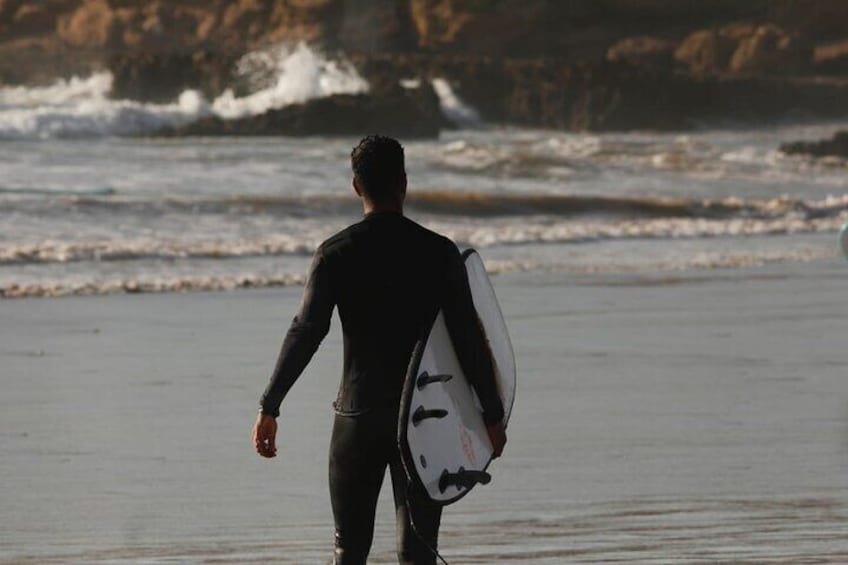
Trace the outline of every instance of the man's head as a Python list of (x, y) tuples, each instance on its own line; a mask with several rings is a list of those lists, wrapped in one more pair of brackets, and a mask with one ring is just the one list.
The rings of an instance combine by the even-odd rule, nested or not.
[(406, 191), (406, 182), (404, 151), (399, 142), (393, 138), (377, 135), (371, 135), (361, 140), (351, 153), (351, 161), (354, 178), (354, 187), (357, 193), (367, 201), (374, 205), (382, 207), (396, 207), (402, 204)]

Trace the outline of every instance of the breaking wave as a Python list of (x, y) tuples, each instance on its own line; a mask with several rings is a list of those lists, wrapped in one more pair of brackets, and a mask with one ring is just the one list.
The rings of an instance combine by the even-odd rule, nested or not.
[(826, 218), (806, 221), (789, 219), (769, 220), (748, 219), (726, 220), (702, 220), (666, 219), (639, 221), (578, 223), (558, 223), (547, 225), (505, 225), (497, 228), (475, 227), (447, 227), (440, 230), (453, 239), (478, 247), (487, 247), (499, 245), (517, 245), (546, 243), (575, 244), (602, 241), (644, 239), (683, 239), (752, 236), (824, 233), (836, 232), (848, 218), (844, 217)]
[[(151, 293), (232, 290), (246, 288), (260, 288), (303, 285), (305, 277), (301, 274), (280, 274), (272, 275), (251, 273), (233, 275), (185, 276), (150, 275), (133, 278), (113, 278), (105, 280), (89, 278), (46, 281), (0, 286), (0, 298), (52, 297), (97, 295), (125, 293)], [(793, 250), (746, 252), (709, 252), (699, 253), (691, 257), (674, 260), (634, 263), (577, 264), (550, 264), (532, 260), (486, 260), (486, 270), (492, 275), (520, 272), (543, 272), (579, 275), (618, 273), (634, 274), (759, 267), (775, 263), (794, 262), (807, 262), (835, 257), (837, 253), (834, 249), (806, 248)]]
[(274, 276), (245, 274), (229, 276), (183, 277), (152, 276), (135, 279), (116, 279), (104, 281), (87, 280), (83, 281), (60, 281), (25, 284), (14, 284), (0, 288), (0, 297), (7, 298), (78, 296), (124, 293), (153, 293), (176, 292), (233, 290), (239, 288), (286, 286), (303, 284), (305, 278), (301, 275), (286, 275)]
[[(239, 62), (237, 70), (240, 74), (247, 75), (249, 82), (265, 82), (265, 87), (252, 94), (238, 98), (231, 89), (227, 91), (210, 104), (213, 113), (223, 118), (228, 119), (260, 114), (269, 110), (320, 98), (341, 94), (353, 94), (367, 92), (368, 84), (349, 62), (330, 60), (302, 43), (292, 50), (287, 47), (279, 46), (247, 55)], [(260, 77), (268, 75), (271, 79), (263, 81)]]
[(124, 100), (112, 100), (108, 98), (113, 78), (109, 72), (101, 72), (84, 79), (75, 78), (60, 81), (49, 87), (37, 88), (16, 87), (0, 89), (0, 139), (15, 140), (61, 138), (74, 138), (130, 135), (153, 130), (167, 126), (187, 123), (204, 114), (206, 106), (200, 94), (194, 91), (186, 91), (172, 104), (147, 104)]
[(336, 94), (367, 92), (368, 85), (349, 63), (331, 60), (302, 43), (293, 48), (279, 47), (251, 54), (241, 61), (239, 67), (243, 73), (254, 73), (261, 67), (272, 73), (273, 79), (266, 81), (262, 89), (238, 98), (230, 89), (211, 102), (194, 90), (186, 90), (174, 102), (167, 104), (151, 104), (134, 101), (109, 99), (113, 78), (109, 72), (96, 73), (89, 77), (61, 80), (48, 87), (0, 87), (0, 139), (10, 140), (140, 135), (165, 127), (183, 125), (209, 115), (216, 115), (226, 119), (259, 114), (268, 110)]
[(443, 78), (434, 78), (432, 81), (433, 88), (439, 100), (441, 110), (445, 116), (452, 122), (458, 126), (463, 127), (472, 127), (479, 126), (481, 122), (481, 118), (476, 110), (461, 100), (455, 93), (447, 80)]
[(34, 243), (4, 245), (0, 244), (0, 265), (42, 264), (51, 263), (126, 261), (153, 259), (169, 260), (182, 259), (218, 259), (290, 255), (307, 255), (312, 253), (321, 241), (283, 236), (273, 236), (260, 240), (245, 240), (225, 242), (189, 241), (165, 241), (149, 239), (138, 239), (107, 241), (101, 240), (87, 240), (68, 242), (51, 240)]
[[(523, 216), (570, 217), (589, 216), (642, 219), (649, 218), (679, 218), (709, 220), (726, 219), (792, 219), (809, 220), (838, 217), (848, 211), (848, 195), (830, 196), (820, 200), (809, 200), (787, 197), (768, 199), (743, 199), (736, 197), (713, 199), (647, 197), (616, 197), (537, 193), (524, 194), (512, 193), (501, 194), (468, 191), (418, 190), (410, 194), (407, 204), (410, 211), (435, 215), (489, 218)], [(60, 199), (59, 213), (70, 211), (96, 213), (100, 211), (138, 215), (154, 215), (171, 213), (212, 214), (268, 214), (283, 217), (319, 217), (331, 215), (355, 215), (361, 208), (361, 203), (353, 195), (337, 194), (295, 195), (243, 195), (216, 198), (170, 197), (154, 200), (124, 198), (111, 188), (74, 191), (0, 188), (0, 194), (30, 195), (41, 198), (0, 200), (0, 211), (15, 212), (47, 213), (50, 207), (42, 198), (53, 197)]]
[[(560, 195), (497, 195), (474, 193), (447, 193), (435, 191), (417, 193), (410, 203), (410, 211), (423, 222), (456, 241), (482, 248), (497, 246), (553, 243), (572, 244), (611, 240), (655, 239), (681, 239), (823, 233), (836, 232), (848, 219), (848, 196), (809, 201), (785, 198), (769, 200), (724, 199), (715, 201), (646, 198), (638, 199), (587, 197)], [(41, 205), (30, 213), (42, 219), (74, 213), (91, 214), (92, 224), (105, 215), (114, 221), (121, 213), (133, 218), (151, 217), (146, 225), (155, 226), (156, 216), (185, 218), (179, 225), (188, 225), (200, 215), (212, 215), (209, 225), (222, 227), (213, 239), (172, 230), (142, 236), (104, 239), (99, 233), (79, 234), (72, 240), (53, 239), (0, 242), (0, 265), (190, 259), (222, 259), (309, 254), (338, 227), (342, 217), (356, 217), (359, 204), (353, 197), (329, 196), (243, 197), (214, 200), (171, 199), (160, 201), (124, 201), (107, 198), (71, 197), (63, 199), (60, 206), (45, 210)], [(239, 221), (248, 225), (265, 215), (273, 218), (272, 228), (258, 228), (254, 237), (225, 236), (225, 227)], [(0, 211), (25, 212), (34, 201), (7, 201), (0, 204)]]

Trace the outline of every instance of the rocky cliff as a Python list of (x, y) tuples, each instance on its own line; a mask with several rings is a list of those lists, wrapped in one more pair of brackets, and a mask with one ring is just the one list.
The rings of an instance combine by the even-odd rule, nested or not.
[(518, 57), (567, 57), (574, 61), (603, 57), (609, 46), (623, 38), (638, 36), (657, 36), (678, 41), (694, 31), (718, 29), (731, 23), (772, 24), (823, 44), (848, 37), (848, 11), (843, 0), (700, 0), (696, 2), (670, 2), (666, 0), (598, 0), (551, 2), (547, 0), (53, 0), (0, 0), (0, 47), (42, 51), (45, 56), (58, 49), (82, 52), (92, 57), (137, 50), (148, 52), (192, 51), (199, 48), (239, 52), (279, 40), (318, 42), (329, 48), (369, 54), (414, 51)]
[[(839, 77), (848, 77), (848, 11), (843, 0), (701, 0), (697, 2), (671, 2), (664, 0), (598, 0), (552, 2), (543, 0), (0, 0), (0, 84), (46, 83), (58, 77), (109, 69), (114, 74), (113, 97), (155, 101), (171, 100), (186, 88), (195, 88), (212, 98), (234, 84), (233, 66), (244, 53), (275, 43), (305, 41), (350, 58), (378, 92), (392, 92), (399, 79), (443, 77), (490, 121), (572, 129), (680, 128), (703, 119), (771, 119), (785, 115), (846, 115), (846, 87)], [(432, 111), (425, 104), (422, 116)]]

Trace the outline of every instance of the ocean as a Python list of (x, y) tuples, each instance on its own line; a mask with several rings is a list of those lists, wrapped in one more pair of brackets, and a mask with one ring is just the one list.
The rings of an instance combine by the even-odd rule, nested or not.
[[(111, 76), (106, 72), (38, 88), (0, 88), (0, 293), (6, 297), (204, 289), (300, 284), (310, 252), (327, 236), (360, 218), (360, 207), (350, 187), (349, 153), (357, 138), (212, 138), (156, 139), (143, 136), (161, 126), (180, 124), (211, 114), (233, 118), (332, 93), (358, 92), (367, 87), (353, 69), (301, 46), (273, 60), (248, 63), (276, 73), (265, 88), (239, 99), (231, 91), (210, 102), (189, 90), (170, 105), (109, 100)], [(435, 81), (444, 111), (463, 125), (433, 141), (405, 141), (410, 187), (409, 216), (465, 245), (479, 248), (491, 272), (538, 270), (578, 272), (713, 269), (815, 259), (838, 253), (837, 230), (848, 218), (848, 180), (844, 162), (784, 156), (777, 149), (782, 141), (825, 138), (848, 123), (707, 128), (684, 133), (569, 133), (500, 127), (482, 122), (441, 80)]]

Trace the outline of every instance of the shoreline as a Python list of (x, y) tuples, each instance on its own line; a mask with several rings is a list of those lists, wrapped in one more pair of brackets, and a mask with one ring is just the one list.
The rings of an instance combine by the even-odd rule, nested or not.
[[(842, 260), (836, 246), (793, 250), (702, 254), (692, 257), (684, 263), (667, 262), (625, 265), (582, 264), (540, 265), (531, 260), (526, 261), (499, 259), (496, 253), (486, 261), (488, 274), (493, 277), (518, 276), (562, 278), (565, 283), (582, 278), (631, 276), (636, 277), (659, 277), (684, 279), (698, 275), (709, 278), (709, 273), (738, 273), (743, 277), (750, 273), (777, 265), (791, 265), (828, 264)], [(279, 275), (237, 275), (188, 278), (147, 277), (151, 280), (117, 280), (97, 283), (87, 282), (73, 286), (58, 284), (20, 286), (16, 283), (0, 288), (0, 303), (11, 300), (150, 294), (180, 294), (232, 292), (257, 289), (298, 288), (305, 283), (305, 274), (285, 274)]]

